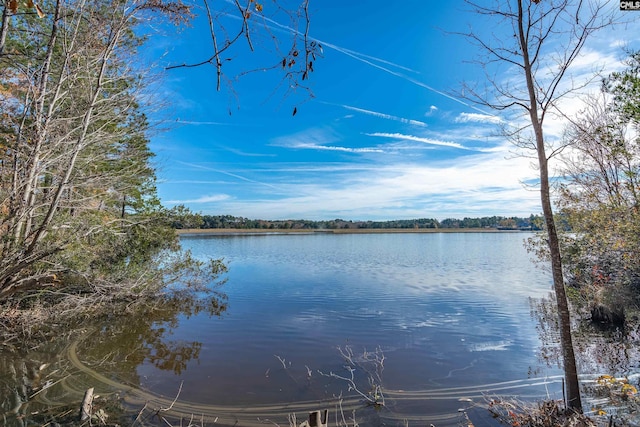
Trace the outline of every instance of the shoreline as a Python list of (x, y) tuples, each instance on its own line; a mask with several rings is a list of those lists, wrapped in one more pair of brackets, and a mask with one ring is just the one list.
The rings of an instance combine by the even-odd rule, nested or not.
[(417, 233), (503, 233), (526, 232), (531, 232), (531, 230), (503, 230), (492, 228), (431, 228), (409, 229), (395, 228), (373, 229), (240, 229), (229, 228), (225, 229), (176, 229), (177, 235), (182, 236), (209, 235), (271, 235), (294, 234), (364, 234)]

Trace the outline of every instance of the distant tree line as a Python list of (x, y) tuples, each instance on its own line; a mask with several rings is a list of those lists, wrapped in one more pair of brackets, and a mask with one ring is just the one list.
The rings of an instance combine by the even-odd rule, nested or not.
[(250, 229), (279, 230), (366, 229), (474, 229), (478, 228), (487, 229), (522, 230), (541, 230), (542, 222), (542, 216), (532, 214), (528, 217), (508, 217), (498, 216), (456, 219), (448, 218), (441, 221), (431, 218), (409, 219), (381, 221), (358, 221), (339, 219), (315, 221), (309, 220), (272, 220), (252, 219), (227, 215), (208, 215), (193, 213), (180, 204), (170, 210), (172, 215), (171, 226), (177, 229)]

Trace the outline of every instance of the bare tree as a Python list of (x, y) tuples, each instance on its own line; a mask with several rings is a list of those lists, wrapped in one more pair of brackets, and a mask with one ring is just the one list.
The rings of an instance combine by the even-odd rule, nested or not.
[[(309, 35), (310, 23), (309, 0), (301, 0), (297, 6), (291, 7), (278, 0), (267, 2), (259, 0), (235, 0), (226, 2), (202, 0), (210, 37), (210, 55), (194, 62), (170, 65), (167, 69), (185, 68), (209, 66), (214, 67), (217, 91), (225, 88), (233, 93), (235, 80), (245, 75), (257, 72), (274, 71), (280, 74), (280, 84), (273, 89), (284, 88), (284, 97), (300, 90), (307, 99), (313, 95), (308, 82), (316, 61), (323, 55), (323, 46)], [(242, 68), (235, 68), (232, 59), (241, 54), (245, 60)], [(294, 116), (298, 110), (296, 106), (293, 111)], [(255, 62), (250, 62), (253, 55)]]
[[(126, 0), (112, 2), (108, 5), (96, 0), (57, 0), (46, 5), (44, 13), (38, 6), (37, 13), (27, 8), (18, 10), (13, 2), (4, 2), (2, 32), (7, 41), (4, 51), (0, 52), (0, 103), (3, 113), (0, 123), (0, 253), (0, 299), (31, 289), (59, 283), (58, 273), (73, 269), (71, 259), (76, 256), (75, 267), (84, 258), (88, 266), (91, 252), (95, 254), (96, 241), (125, 236), (131, 227), (140, 225), (140, 220), (124, 220), (122, 199), (152, 197), (154, 173), (148, 162), (150, 156), (145, 133), (149, 129), (139, 108), (139, 91), (143, 85), (134, 66), (134, 57), (141, 40), (132, 30), (138, 16), (149, 11), (165, 13), (189, 12), (181, 3)], [(10, 20), (14, 31), (6, 31)], [(81, 250), (93, 246), (94, 251)]]
[[(582, 86), (571, 79), (570, 67), (579, 56), (588, 38), (598, 30), (613, 23), (613, 7), (611, 3), (592, 0), (504, 0), (494, 2), (492, 6), (468, 1), (476, 13), (495, 22), (493, 28), (503, 30), (500, 35), (492, 34), (485, 36), (472, 31), (465, 35), (480, 48), (486, 59), (481, 61), (487, 73), (488, 90), (482, 92), (476, 87), (465, 87), (467, 97), (480, 104), (501, 111), (517, 111), (526, 117), (525, 124), (509, 134), (520, 148), (533, 151), (539, 173), (540, 197), (544, 216), (560, 327), (560, 341), (563, 358), (568, 408), (578, 412), (582, 412), (582, 406), (572, 338), (569, 306), (565, 290), (559, 241), (552, 205), (549, 160), (563, 148), (555, 146), (545, 136), (545, 122), (551, 115), (562, 116), (560, 101), (579, 90)], [(512, 78), (501, 79), (490, 73), (493, 66), (506, 68)]]

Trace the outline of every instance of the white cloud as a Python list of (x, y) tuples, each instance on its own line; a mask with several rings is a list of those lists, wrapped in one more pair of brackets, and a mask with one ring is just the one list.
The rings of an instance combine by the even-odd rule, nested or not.
[(244, 176), (219, 169), (214, 168), (200, 164), (189, 162), (178, 161), (177, 163), (182, 164), (196, 170), (201, 170), (208, 171), (225, 175), (236, 179), (236, 180), (248, 182), (276, 189), (276, 187), (267, 182), (263, 182), (248, 178)]
[(428, 112), (424, 113), (425, 117), (429, 117), (435, 114), (438, 110), (438, 109), (435, 105), (431, 105)]
[(171, 205), (188, 204), (202, 204), (206, 203), (219, 202), (231, 199), (230, 195), (222, 194), (218, 194), (216, 195), (207, 195), (199, 197), (194, 199), (176, 200), (168, 200), (164, 202)]
[(315, 145), (319, 146), (332, 144), (341, 140), (341, 137), (332, 129), (328, 127), (318, 127), (316, 128), (306, 129), (300, 132), (275, 138), (271, 141), (270, 145), (275, 146), (289, 148), (298, 148), (299, 145)]
[(260, 153), (248, 152), (240, 150), (236, 148), (225, 146), (221, 146), (223, 149), (239, 156), (246, 157), (273, 157), (276, 155), (272, 153)]
[[(602, 32), (588, 40), (589, 45), (584, 47), (579, 55), (567, 70), (566, 74), (555, 91), (556, 100), (550, 105), (545, 117), (544, 128), (546, 139), (550, 142), (561, 138), (568, 122), (567, 117), (574, 117), (585, 107), (585, 99), (601, 90), (601, 78), (613, 72), (625, 68), (624, 61), (626, 57), (622, 48), (617, 48), (620, 44), (619, 34), (607, 32)], [(561, 54), (556, 45), (548, 45), (546, 54), (541, 54), (541, 59), (536, 75), (538, 86), (546, 87), (551, 83), (550, 79), (558, 73), (558, 58)], [(524, 100), (528, 98), (526, 84), (518, 67), (513, 67), (503, 72), (502, 90), (511, 94), (516, 94)], [(529, 124), (529, 117), (524, 109), (517, 109), (511, 110), (517, 117), (509, 117), (509, 122), (514, 128)], [(637, 37), (628, 39), (637, 44)]]
[(312, 144), (299, 143), (290, 147), (292, 148), (305, 149), (309, 149), (327, 151), (337, 151), (353, 153), (383, 153), (384, 150), (377, 148), (371, 148), (367, 147), (361, 148), (357, 148), (337, 146), (332, 146)]
[(453, 120), (457, 123), (463, 123), (474, 122), (495, 124), (499, 124), (504, 121), (499, 117), (494, 115), (483, 114), (477, 113), (461, 113)]
[(383, 218), (390, 219), (403, 218), (432, 217), (440, 219), (475, 215), (526, 215), (540, 211), (538, 193), (524, 188), (521, 182), (536, 179), (536, 172), (529, 167), (530, 160), (525, 158), (505, 159), (506, 151), (472, 155), (453, 160), (433, 164), (409, 163), (384, 165), (368, 168), (359, 168), (352, 171), (345, 170), (333, 179), (300, 181), (296, 183), (279, 185), (288, 196), (264, 194), (251, 200), (230, 200), (216, 207), (221, 211), (246, 216), (246, 212), (251, 212), (254, 217), (276, 219), (285, 217), (290, 218), (326, 219), (338, 216), (351, 219)]
[(388, 114), (378, 112), (359, 108), (347, 105), (342, 105), (343, 108), (369, 115), (389, 120), (397, 121), (402, 123), (409, 124), (422, 127), (426, 127), (428, 125), (425, 123), (417, 120), (409, 119)]
[(438, 140), (434, 139), (402, 134), (398, 133), (384, 133), (379, 132), (375, 133), (366, 133), (367, 136), (380, 137), (403, 140), (413, 141), (431, 145), (451, 147), (466, 150), (470, 149), (460, 144), (455, 142)]
[(179, 124), (192, 125), (208, 125), (231, 126), (231, 124), (229, 123), (210, 121), (200, 121), (186, 120), (182, 120), (178, 117), (175, 121), (175, 123)]
[(376, 147), (350, 147), (335, 145), (334, 142), (337, 142), (342, 138), (329, 128), (313, 128), (294, 134), (281, 137), (274, 139), (271, 145), (293, 149), (304, 149), (326, 151), (336, 151), (354, 153), (384, 153), (383, 149)]

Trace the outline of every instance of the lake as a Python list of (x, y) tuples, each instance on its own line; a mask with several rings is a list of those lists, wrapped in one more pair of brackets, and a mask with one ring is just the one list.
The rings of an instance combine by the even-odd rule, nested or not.
[[(310, 410), (330, 409), (332, 416), (355, 417), (360, 425), (459, 425), (466, 409), (471, 417), (486, 417), (486, 410), (475, 407), (494, 395), (515, 395), (525, 399), (562, 398), (560, 372), (542, 361), (536, 320), (532, 317), (530, 299), (547, 296), (551, 290), (550, 274), (534, 265), (523, 245), (528, 233), (435, 233), (347, 234), (311, 233), (250, 235), (182, 235), (182, 244), (198, 258), (224, 258), (229, 268), (222, 291), (227, 295), (226, 307), (218, 317), (196, 309), (189, 313), (146, 316), (136, 321), (119, 322), (116, 315), (110, 323), (85, 331), (85, 336), (49, 363), (66, 373), (62, 387), (42, 400), (58, 401), (81, 394), (88, 385), (107, 392), (119, 388), (125, 403), (135, 408), (156, 400), (158, 407), (167, 407), (178, 396), (173, 408), (185, 414), (205, 414), (211, 422), (245, 425), (288, 425), (287, 414), (296, 414), (300, 422)], [(368, 404), (362, 395), (384, 402), (384, 406)], [(368, 393), (381, 385), (378, 398)], [(345, 354), (353, 364), (345, 363)]]
[[(203, 343), (200, 360), (178, 377), (148, 371), (149, 387), (161, 387), (167, 394), (184, 380), (187, 400), (209, 400), (226, 404), (279, 402), (323, 399), (340, 391), (313, 386), (319, 371), (346, 374), (337, 347), (349, 345), (356, 354), (381, 348), (385, 357), (382, 379), (385, 389), (425, 393), (423, 401), (397, 402), (398, 411), (391, 417), (401, 419), (422, 415), (456, 419), (461, 397), (477, 397), (483, 392), (528, 394), (531, 384), (557, 372), (540, 365), (535, 321), (531, 318), (529, 299), (548, 295), (551, 288), (550, 276), (532, 263), (522, 243), (528, 235), (519, 233), (313, 234), (210, 236), (182, 237), (183, 245), (199, 257), (224, 257), (230, 270), (224, 290), (229, 296), (229, 310), (222, 318), (205, 321), (197, 316), (182, 322), (173, 335)], [(204, 395), (198, 386), (204, 372), (216, 386)], [(446, 399), (433, 399), (433, 391), (448, 389)], [(312, 370), (311, 386), (306, 386), (307, 366)], [(285, 359), (289, 376), (283, 374), (283, 366), (276, 356)], [(347, 393), (348, 385), (334, 380)]]

